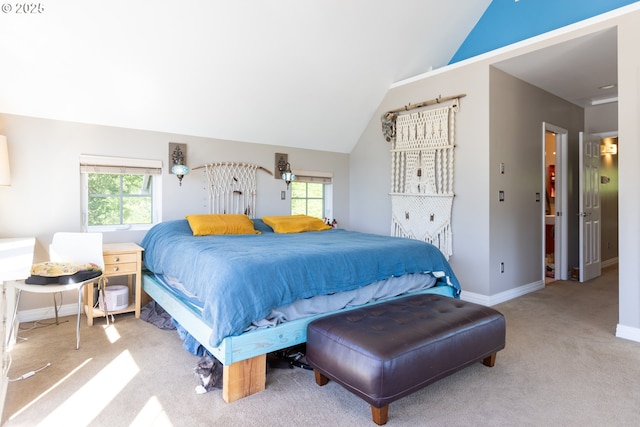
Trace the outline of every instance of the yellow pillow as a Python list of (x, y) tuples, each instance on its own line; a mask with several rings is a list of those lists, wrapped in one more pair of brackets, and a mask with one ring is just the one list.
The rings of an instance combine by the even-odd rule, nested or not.
[(324, 223), (321, 219), (304, 215), (295, 215), (291, 216), (268, 216), (262, 218), (264, 223), (268, 225), (277, 233), (295, 233), (311, 231), (321, 231), (331, 229), (332, 227)]
[(232, 234), (261, 234), (254, 229), (253, 221), (243, 214), (199, 214), (197, 215), (188, 215), (185, 217), (188, 221), (194, 236)]

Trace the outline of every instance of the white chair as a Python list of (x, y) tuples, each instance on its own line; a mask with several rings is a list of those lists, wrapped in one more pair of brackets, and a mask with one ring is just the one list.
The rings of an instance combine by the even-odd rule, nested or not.
[[(54, 234), (50, 248), (50, 261), (54, 262), (89, 263), (93, 263), (99, 266), (100, 270), (104, 271), (104, 262), (102, 249), (103, 233), (58, 232)], [(80, 322), (83, 305), (82, 300), (83, 289), (85, 285), (97, 282), (103, 277), (102, 275), (90, 279), (74, 283), (62, 284), (48, 284), (44, 285), (28, 284), (16, 281), (10, 284), (18, 291), (9, 336), (11, 337), (14, 325), (21, 293), (23, 291), (35, 293), (55, 293), (72, 290), (78, 290), (78, 302), (76, 332), (76, 349), (79, 349), (80, 337)], [(54, 294), (54, 304), (56, 323), (58, 323), (58, 309)]]

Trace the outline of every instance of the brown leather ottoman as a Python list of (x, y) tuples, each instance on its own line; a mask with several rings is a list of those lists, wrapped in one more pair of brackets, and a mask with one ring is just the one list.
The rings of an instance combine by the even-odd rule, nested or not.
[(330, 378), (371, 404), (373, 421), (380, 425), (387, 423), (388, 404), (480, 360), (487, 366), (494, 366), (497, 351), (505, 348), (505, 321), (503, 315), (494, 309), (457, 299), (431, 294), (419, 294), (330, 315), (311, 321), (307, 329), (306, 359), (314, 369), (316, 381), (319, 385), (325, 385)]

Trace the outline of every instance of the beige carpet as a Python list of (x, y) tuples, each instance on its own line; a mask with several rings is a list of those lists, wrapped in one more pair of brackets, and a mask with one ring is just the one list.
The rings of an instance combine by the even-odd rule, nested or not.
[[(162, 330), (128, 315), (121, 315), (109, 328), (101, 318), (90, 328), (83, 324), (80, 350), (74, 350), (74, 318), (66, 318), (67, 323), (20, 332), (23, 339), (11, 350), (12, 362), (9, 378), (13, 379), (51, 363), (48, 367), (25, 380), (10, 382), (3, 420), (6, 426), (64, 425), (122, 426), (373, 426), (368, 405), (331, 381), (325, 388), (316, 386), (311, 372), (301, 369), (271, 370), (267, 375), (267, 390), (231, 404), (224, 404), (219, 389), (201, 396), (194, 393), (196, 382), (192, 369), (198, 358), (183, 350), (176, 332)], [(507, 348), (498, 353), (496, 367), (490, 368), (478, 363), (390, 405), (388, 426), (640, 426), (640, 344), (614, 337), (618, 311), (617, 268), (609, 267), (600, 278), (584, 284), (558, 281), (539, 291), (496, 306), (507, 318)]]

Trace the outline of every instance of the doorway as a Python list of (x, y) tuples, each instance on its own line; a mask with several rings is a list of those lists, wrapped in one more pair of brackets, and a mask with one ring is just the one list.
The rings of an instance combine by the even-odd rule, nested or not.
[(544, 201), (542, 211), (543, 246), (542, 261), (543, 281), (547, 283), (554, 280), (567, 280), (569, 274), (567, 264), (568, 237), (567, 232), (567, 219), (566, 215), (568, 202), (567, 197), (567, 130), (548, 123), (543, 123), (542, 135), (543, 171), (543, 197)]

